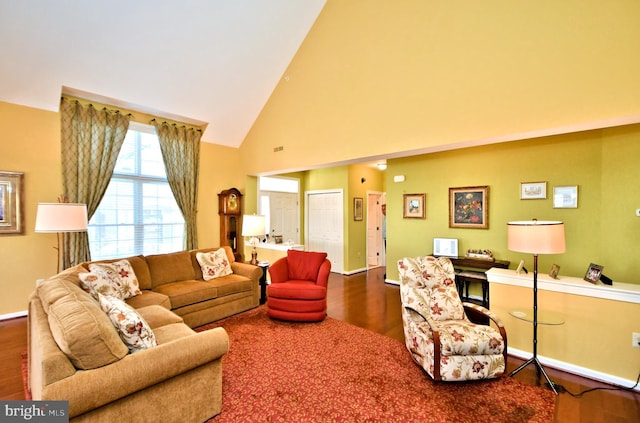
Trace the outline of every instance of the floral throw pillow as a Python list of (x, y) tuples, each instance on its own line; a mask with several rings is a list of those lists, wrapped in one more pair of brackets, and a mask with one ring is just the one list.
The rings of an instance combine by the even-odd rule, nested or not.
[(233, 273), (231, 267), (231, 265), (228, 259), (224, 248), (221, 248), (213, 252), (199, 252), (196, 254), (196, 258), (201, 267), (204, 281), (228, 275)]
[(155, 336), (147, 322), (140, 316), (137, 311), (120, 299), (98, 293), (98, 299), (101, 309), (107, 314), (122, 340), (127, 346), (131, 353), (157, 346), (157, 342)]
[(96, 299), (98, 294), (112, 296), (123, 300), (141, 294), (138, 281), (131, 265), (128, 260), (122, 260), (110, 263), (93, 263), (89, 265), (90, 273), (83, 273), (79, 274), (83, 289), (88, 292)]

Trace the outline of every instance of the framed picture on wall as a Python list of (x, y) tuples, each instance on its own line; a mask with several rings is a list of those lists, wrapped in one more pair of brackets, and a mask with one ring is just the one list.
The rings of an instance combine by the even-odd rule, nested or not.
[(359, 197), (354, 197), (354, 221), (362, 221), (363, 219), (363, 198)]
[(489, 186), (476, 186), (474, 187), (469, 187), (449, 188), (449, 227), (454, 228), (464, 228), (489, 229), (488, 215), (489, 203), (488, 193), (489, 195)]
[(554, 187), (553, 206), (555, 208), (577, 208), (578, 204), (578, 185), (572, 186), (558, 186)]
[(403, 219), (412, 218), (425, 219), (425, 202), (426, 194), (422, 193), (423, 194), (403, 194)]
[(547, 182), (527, 182), (525, 183), (521, 183), (520, 195), (520, 199), (524, 200), (535, 199), (547, 199)]
[(16, 235), (23, 234), (23, 202), (22, 195), (24, 173), (18, 172), (10, 172), (0, 171), (0, 235)]

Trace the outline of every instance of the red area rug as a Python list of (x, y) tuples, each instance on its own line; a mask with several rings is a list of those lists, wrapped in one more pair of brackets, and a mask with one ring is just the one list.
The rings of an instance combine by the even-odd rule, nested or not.
[(553, 422), (555, 397), (551, 391), (522, 383), (508, 377), (488, 381), (457, 383), (437, 383), (431, 380), (412, 360), (404, 345), (397, 340), (330, 318), (320, 323), (290, 323), (268, 319), (265, 305), (256, 309), (201, 327), (199, 331), (221, 326), (229, 333), (231, 350), (223, 359), (223, 407), (220, 415), (212, 419), (208, 423), (237, 422), (490, 422)]

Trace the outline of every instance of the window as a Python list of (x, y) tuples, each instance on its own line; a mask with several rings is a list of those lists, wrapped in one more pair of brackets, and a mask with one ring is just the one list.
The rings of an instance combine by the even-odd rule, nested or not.
[(131, 123), (116, 164), (114, 172), (106, 192), (96, 212), (90, 220), (88, 233), (92, 260), (99, 260), (137, 255), (157, 254), (183, 250), (185, 246), (185, 224), (184, 219), (176, 203), (168, 183), (162, 158), (159, 141), (152, 126)]

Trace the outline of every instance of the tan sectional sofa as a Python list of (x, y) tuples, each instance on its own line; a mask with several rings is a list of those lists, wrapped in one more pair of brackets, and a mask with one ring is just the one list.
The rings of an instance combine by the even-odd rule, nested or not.
[[(263, 270), (259, 267), (236, 261), (232, 249), (225, 245), (226, 255), (233, 271), (233, 274), (207, 281), (203, 280), (201, 267), (196, 258), (197, 252), (212, 252), (220, 247), (155, 255), (127, 257), (136, 275), (142, 294), (129, 299), (126, 302), (136, 308), (154, 304), (161, 305), (170, 309), (183, 318), (185, 323), (192, 328), (259, 306), (260, 292), (259, 280)], [(87, 262), (84, 266), (89, 267)]]
[(222, 327), (197, 333), (191, 328), (258, 306), (260, 268), (242, 263), (235, 263), (231, 250), (226, 248), (234, 274), (204, 282), (194, 251), (128, 258), (139, 281), (142, 294), (126, 300), (150, 326), (158, 345), (132, 354), (119, 336), (111, 321), (92, 297), (81, 288), (79, 274), (89, 271), (83, 264), (66, 270), (42, 283), (30, 297), (28, 318), (29, 366), (29, 387), (34, 400), (69, 400), (69, 420), (99, 422), (128, 421), (198, 422), (207, 420), (220, 412), (222, 404), (222, 358), (229, 348), (228, 336)]

